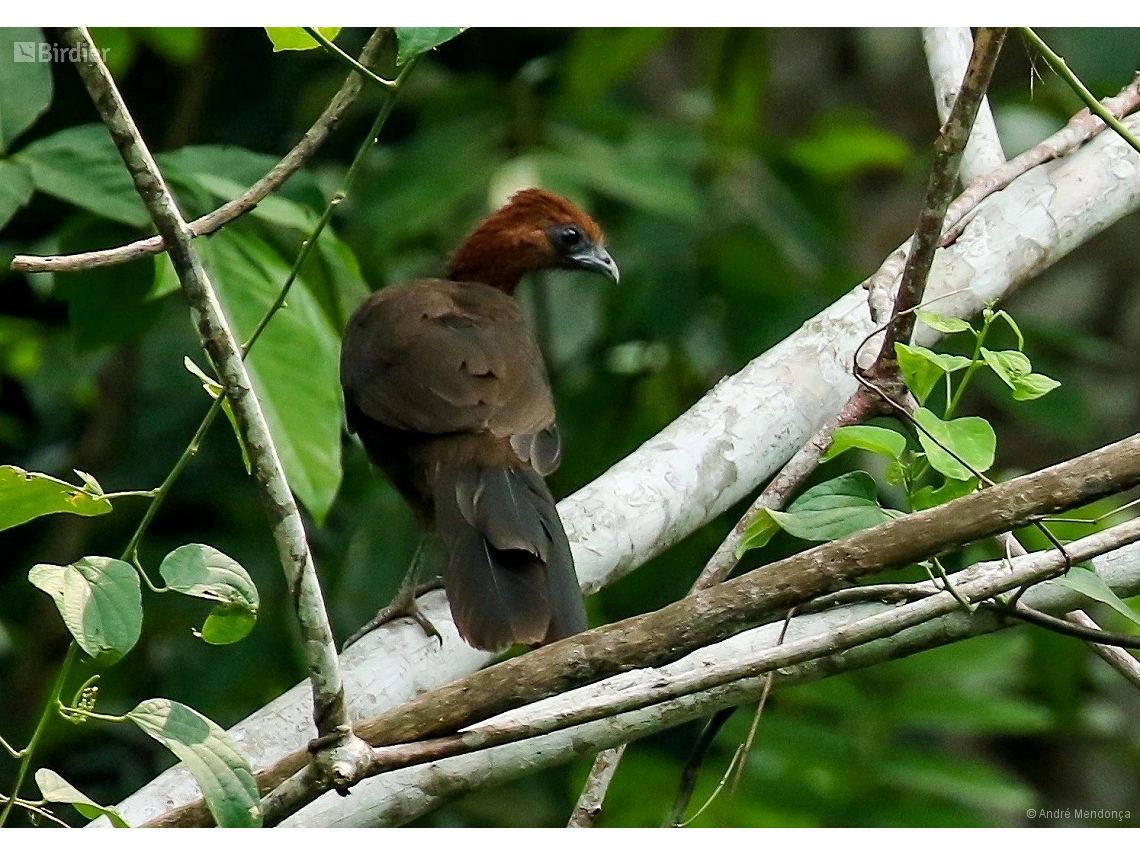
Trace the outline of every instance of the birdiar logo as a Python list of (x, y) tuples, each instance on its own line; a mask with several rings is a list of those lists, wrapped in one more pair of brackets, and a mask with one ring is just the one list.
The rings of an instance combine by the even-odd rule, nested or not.
[(94, 60), (98, 55), (105, 63), (109, 48), (93, 50), (86, 45), (80, 45), (69, 47), (62, 47), (45, 42), (29, 41), (13, 41), (13, 61), (18, 63), (29, 62), (40, 62), (44, 63), (57, 62), (89, 62)]

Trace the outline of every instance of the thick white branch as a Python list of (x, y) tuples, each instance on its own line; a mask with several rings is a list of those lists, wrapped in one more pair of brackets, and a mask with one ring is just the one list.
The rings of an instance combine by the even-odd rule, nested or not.
[[(937, 113), (941, 123), (946, 121), (963, 80), (973, 48), (973, 41), (969, 27), (927, 27), (922, 30), (923, 43), (935, 95)], [(960, 172), (963, 184), (997, 169), (1006, 161), (988, 100), (984, 98), (971, 131), (971, 135), (963, 156)]]
[[(851, 371), (854, 350), (873, 330), (864, 289), (856, 288), (772, 349), (714, 387), (705, 397), (652, 440), (559, 505), (572, 546), (579, 577), (586, 590), (595, 591), (671, 546), (753, 491), (845, 403), (856, 386)], [(1104, 133), (1071, 155), (1034, 169), (984, 201), (957, 243), (937, 253), (926, 299), (945, 296), (932, 308), (943, 314), (970, 317), (988, 302), (997, 300), (1127, 213), (1140, 208), (1140, 157), (1112, 133)], [(341, 660), (351, 717), (371, 717), (425, 690), (451, 681), (485, 664), (490, 658), (463, 645), (453, 630), (441, 594), (420, 601), (445, 638), (442, 648), (404, 621), (384, 627), (361, 640)], [(310, 693), (303, 683), (230, 730), (258, 768), (300, 747), (315, 734), (307, 710)], [(198, 795), (185, 770), (176, 768), (161, 775), (121, 805), (123, 816), (133, 823), (143, 822)], [(915, 339), (930, 345), (937, 335), (919, 323)], [(1140, 130), (1140, 117), (1125, 122)]]

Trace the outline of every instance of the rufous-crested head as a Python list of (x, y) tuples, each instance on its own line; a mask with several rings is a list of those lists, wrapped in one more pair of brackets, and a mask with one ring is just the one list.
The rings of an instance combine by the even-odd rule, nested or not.
[(618, 282), (618, 267), (606, 249), (602, 231), (593, 219), (568, 199), (545, 190), (533, 188), (516, 192), (504, 206), (480, 223), (453, 255), (447, 277), (452, 280), (480, 282), (512, 294), (523, 275), (533, 271), (552, 268), (581, 269), (601, 273)]

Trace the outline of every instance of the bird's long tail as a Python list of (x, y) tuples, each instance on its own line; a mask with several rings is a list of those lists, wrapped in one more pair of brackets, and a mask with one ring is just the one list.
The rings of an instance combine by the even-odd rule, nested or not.
[(454, 620), (465, 641), (480, 649), (501, 650), (515, 643), (548, 643), (587, 629), (586, 615), (566, 536), (552, 497), (541, 476), (528, 468), (490, 468), (468, 467), (447, 474), (435, 484), (436, 527), (448, 553), (444, 579)]

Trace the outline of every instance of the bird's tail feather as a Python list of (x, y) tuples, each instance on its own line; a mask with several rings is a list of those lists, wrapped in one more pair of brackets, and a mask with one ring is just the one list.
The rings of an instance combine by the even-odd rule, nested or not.
[(584, 630), (588, 624), (566, 536), (549, 490), (540, 475), (528, 469), (468, 467), (450, 474), (435, 485), (436, 526), (449, 554), (443, 575), (454, 618), (462, 636), (475, 647), (498, 651), (514, 643), (548, 643)]

